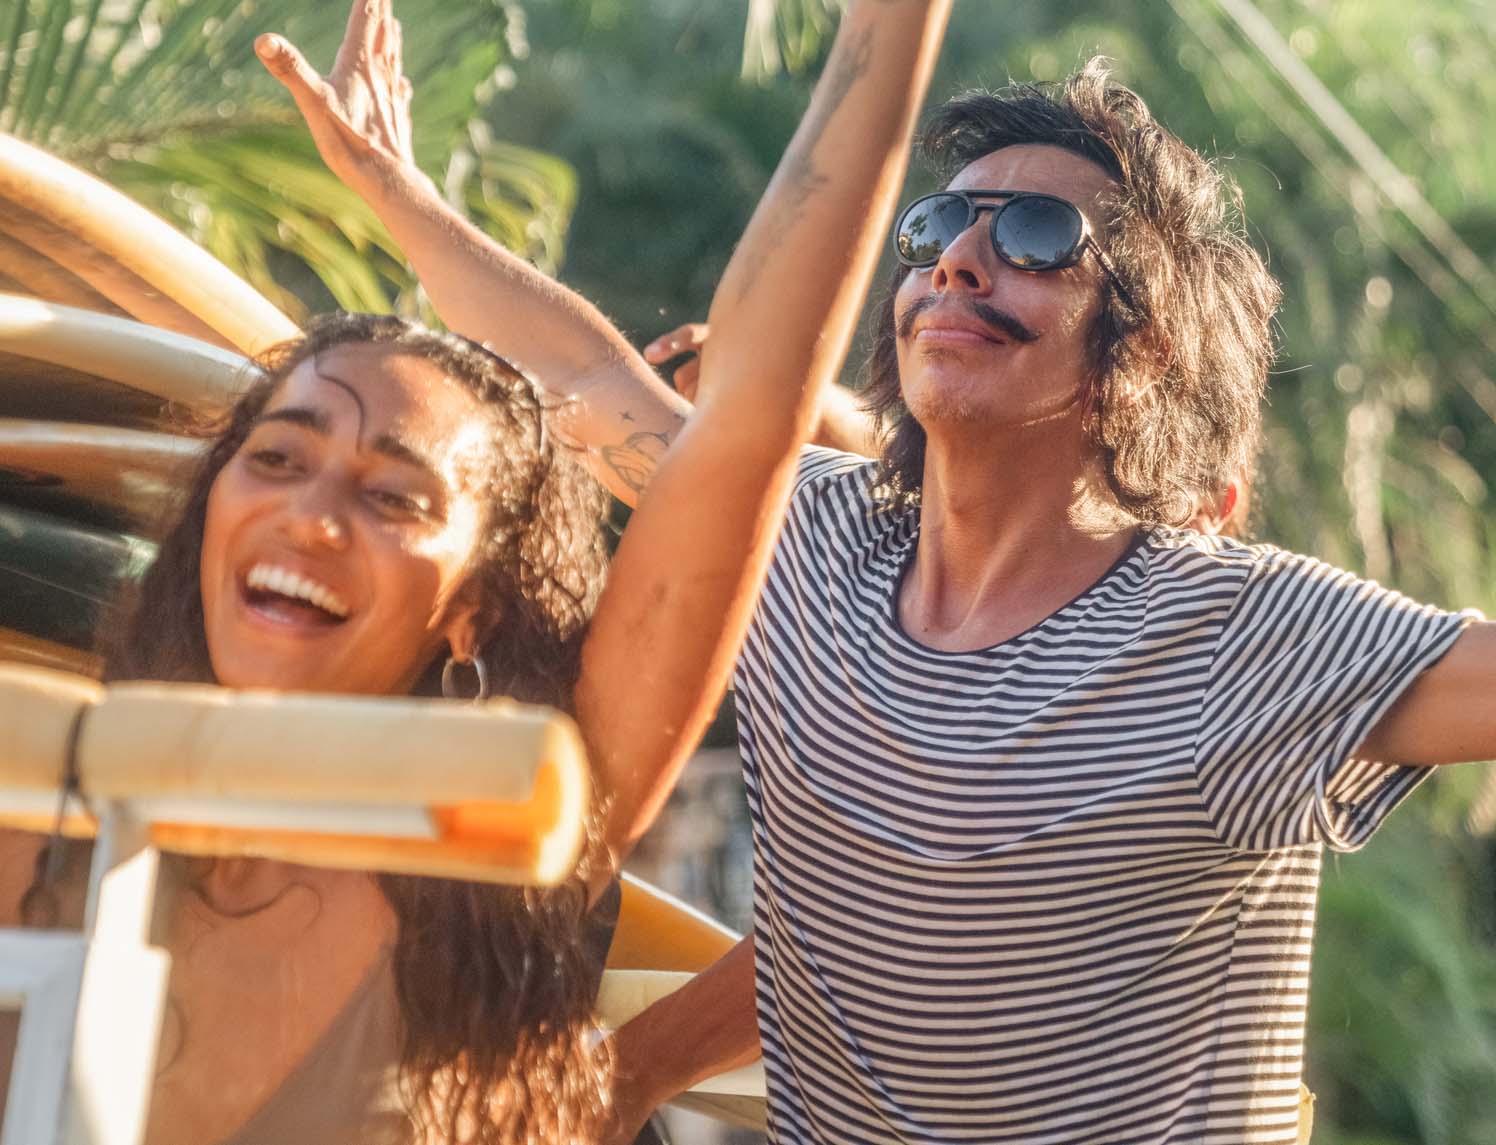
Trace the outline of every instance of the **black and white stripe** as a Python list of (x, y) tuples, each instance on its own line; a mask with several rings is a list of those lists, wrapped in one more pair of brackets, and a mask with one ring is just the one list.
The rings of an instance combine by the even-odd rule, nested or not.
[(1419, 770), (1347, 762), (1350, 753), (1399, 692), (1452, 644), (1464, 622), (1307, 559), (1187, 533), (1148, 536), (1091, 589), (1028, 632), (995, 648), (951, 655), (919, 646), (895, 622), (895, 588), (917, 538), (918, 516), (886, 509), (870, 497), (870, 466), (859, 459), (812, 449), (736, 676), (740, 730), (755, 837), (759, 1000), (774, 1139), (780, 1142), (1293, 1143), (1320, 844), (1354, 849), (1422, 776)]

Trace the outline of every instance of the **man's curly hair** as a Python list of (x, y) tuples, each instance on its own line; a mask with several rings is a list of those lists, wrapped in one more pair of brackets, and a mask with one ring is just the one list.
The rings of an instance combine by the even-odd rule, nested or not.
[[(1096, 163), (1113, 179), (1100, 202), (1099, 238), (1137, 308), (1132, 308), (1105, 279), (1103, 305), (1090, 334), (1095, 372), (1085, 400), (1085, 423), (1111, 494), (1124, 512), (1143, 525), (1180, 524), (1234, 480), (1249, 476), (1260, 443), (1262, 398), (1274, 350), (1272, 323), (1281, 289), (1244, 233), (1238, 187), (1219, 168), (1159, 124), (1138, 95), (1112, 80), (1107, 60), (1095, 58), (1061, 84), (1014, 84), (998, 92), (970, 91), (952, 98), (931, 118), (920, 148), (947, 179), (972, 162), (1002, 148), (1029, 143), (1059, 147)], [(875, 317), (865, 402), (877, 418), (883, 443), (880, 483), (901, 503), (918, 503), (926, 438), (902, 400), (897, 363), (894, 296), (909, 270), (900, 266)]]

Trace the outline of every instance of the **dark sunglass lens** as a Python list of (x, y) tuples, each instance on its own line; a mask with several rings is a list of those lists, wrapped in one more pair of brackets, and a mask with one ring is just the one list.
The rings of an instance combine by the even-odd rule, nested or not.
[(896, 247), (901, 260), (910, 266), (927, 266), (935, 263), (945, 248), (966, 228), (969, 216), (966, 201), (954, 195), (937, 195), (914, 202), (900, 219), (896, 235)]
[(1082, 221), (1077, 209), (1061, 200), (1036, 196), (1023, 196), (1011, 200), (996, 216), (993, 226), (993, 239), (998, 251), (1009, 263), (1020, 268), (1041, 269), (1067, 265), (1074, 261), (1082, 234)]

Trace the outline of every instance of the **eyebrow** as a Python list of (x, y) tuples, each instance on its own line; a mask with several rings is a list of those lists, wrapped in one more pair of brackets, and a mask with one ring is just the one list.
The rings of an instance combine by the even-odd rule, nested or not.
[[(262, 413), (255, 421), (255, 426), (277, 422), (282, 422), (303, 428), (324, 437), (331, 437), (331, 419), (325, 410), (309, 407), (287, 407)], [(386, 433), (378, 436), (370, 445), (371, 449), (398, 462), (423, 470), (439, 482), (446, 484), (436, 466), (426, 455), (394, 435)]]

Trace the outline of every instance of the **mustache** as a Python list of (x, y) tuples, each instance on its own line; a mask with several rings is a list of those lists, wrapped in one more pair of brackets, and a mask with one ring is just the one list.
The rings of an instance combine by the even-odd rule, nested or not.
[(913, 332), (914, 324), (923, 313), (937, 306), (948, 304), (965, 311), (993, 330), (999, 332), (1013, 342), (1025, 344), (1036, 341), (1039, 335), (1011, 313), (979, 300), (965, 300), (949, 304), (939, 295), (927, 294), (913, 302), (899, 319), (896, 333), (901, 338), (908, 338)]

